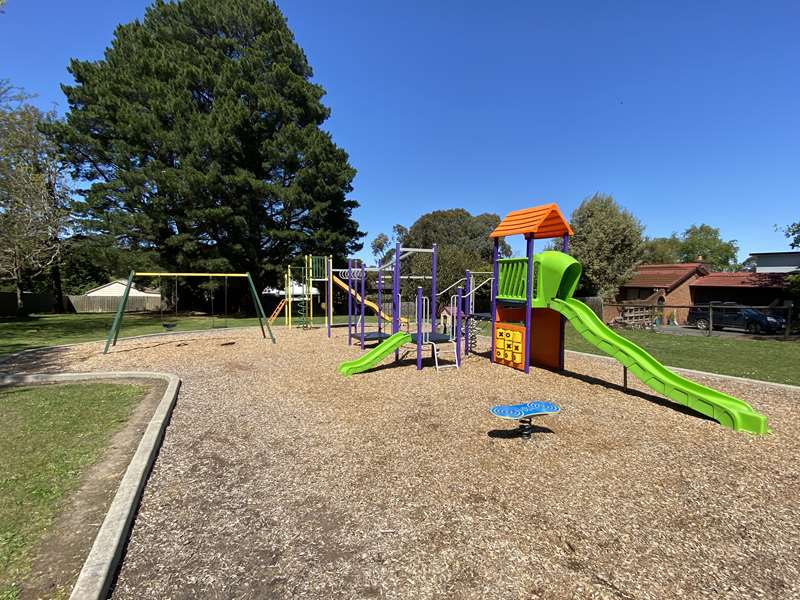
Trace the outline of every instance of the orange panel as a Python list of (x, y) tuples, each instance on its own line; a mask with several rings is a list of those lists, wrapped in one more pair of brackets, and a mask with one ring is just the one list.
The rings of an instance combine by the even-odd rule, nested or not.
[(535, 366), (558, 369), (560, 365), (560, 341), (561, 319), (560, 314), (550, 309), (533, 309), (531, 325), (531, 351), (532, 357), (531, 364)]
[(496, 321), (525, 323), (525, 310), (524, 306), (520, 307), (506, 307), (498, 305), (496, 308)]

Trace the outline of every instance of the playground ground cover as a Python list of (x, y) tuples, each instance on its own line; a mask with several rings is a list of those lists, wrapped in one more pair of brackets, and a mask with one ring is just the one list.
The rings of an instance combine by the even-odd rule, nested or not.
[[(0, 599), (10, 600), (18, 597), (21, 582), (28, 582), (33, 563), (46, 553), (44, 536), (52, 543), (59, 511), (66, 511), (67, 499), (79, 486), (88, 469), (98, 461), (116, 431), (123, 427), (133, 409), (145, 394), (145, 388), (136, 385), (100, 384), (69, 384), (45, 386), (0, 388), (0, 548)], [(58, 559), (44, 568), (50, 575), (44, 588), (38, 588), (36, 597), (67, 597), (71, 583), (69, 571), (79, 569), (82, 562), (80, 557), (70, 565), (70, 557), (65, 557), (67, 576), (57, 572), (64, 561)], [(105, 513), (101, 498), (99, 519)], [(87, 542), (90, 546), (96, 527)], [(73, 520), (69, 526), (74, 529), (77, 522)]]
[[(635, 330), (617, 330), (621, 334), (646, 349), (663, 363), (668, 365), (792, 385), (800, 385), (800, 341), (766, 340), (716, 337), (685, 337)], [(0, 356), (32, 348), (105, 339), (114, 315), (104, 314), (37, 315), (26, 319), (0, 319)], [(125, 316), (121, 337), (163, 333), (160, 317), (156, 315), (132, 314)], [(598, 355), (603, 353), (584, 340), (568, 323), (566, 329), (566, 348)], [(201, 331), (211, 328), (211, 319), (206, 316), (186, 317), (178, 318), (178, 331)], [(228, 327), (250, 327), (258, 324), (256, 318), (228, 318)], [(346, 323), (347, 315), (337, 315), (334, 320), (338, 324)], [(226, 324), (225, 319), (215, 318), (214, 325), (220, 328)], [(315, 317), (315, 323), (320, 326), (325, 322), (321, 317)], [(277, 319), (273, 326), (280, 327), (283, 319)], [(367, 323), (375, 323), (374, 317), (367, 317)]]
[[(342, 329), (329, 341), (322, 330), (280, 332), (277, 346), (264, 342), (252, 328), (123, 341), (110, 355), (101, 356), (99, 342), (24, 356), (0, 367), (14, 372), (145, 369), (174, 372), (184, 380), (178, 402), (141, 505), (114, 592), (113, 598), (215, 597), (370, 598), (795, 598), (800, 592), (798, 497), (800, 436), (799, 391), (694, 375), (702, 382), (745, 399), (768, 416), (774, 433), (760, 437), (733, 432), (636, 387), (630, 393), (622, 389), (620, 367), (590, 356), (568, 355), (566, 375), (534, 368), (529, 376), (472, 356), (459, 371), (414, 370), (410, 360), (347, 379), (336, 375), (336, 365), (359, 354), (357, 347), (347, 347)], [(542, 418), (532, 440), (525, 442), (508, 434), (513, 425), (490, 416), (492, 404), (534, 399), (558, 402), (563, 412)]]

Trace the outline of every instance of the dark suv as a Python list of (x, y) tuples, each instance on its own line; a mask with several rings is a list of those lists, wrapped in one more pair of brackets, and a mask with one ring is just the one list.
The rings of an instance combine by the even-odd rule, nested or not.
[[(741, 307), (733, 303), (712, 303), (713, 313), (713, 325), (714, 329), (732, 328), (743, 329), (749, 333), (759, 334), (764, 333), (780, 333), (785, 327), (785, 318), (769, 315), (751, 308)], [(687, 319), (687, 324), (695, 326), (699, 329), (705, 330), (709, 328), (710, 318), (709, 304), (691, 307)]]

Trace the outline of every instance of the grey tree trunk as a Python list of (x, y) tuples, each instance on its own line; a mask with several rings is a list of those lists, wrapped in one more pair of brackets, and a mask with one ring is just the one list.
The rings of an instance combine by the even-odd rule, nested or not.
[(60, 262), (57, 258), (51, 268), (51, 279), (52, 291), (55, 298), (55, 304), (54, 309), (57, 314), (62, 314), (66, 312), (60, 268)]
[(17, 300), (17, 315), (21, 317), (26, 316), (26, 313), (24, 305), (23, 289), (22, 278), (19, 274), (15, 279), (16, 294)]

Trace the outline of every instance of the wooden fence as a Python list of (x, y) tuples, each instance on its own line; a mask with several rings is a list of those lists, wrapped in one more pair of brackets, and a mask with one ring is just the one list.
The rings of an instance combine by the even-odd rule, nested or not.
[[(116, 312), (121, 300), (121, 296), (98, 296), (76, 295), (69, 295), (68, 299), (72, 307), (76, 313), (107, 313)], [(161, 298), (149, 296), (135, 296), (131, 295), (128, 299), (125, 312), (138, 312), (159, 311), (161, 306)]]

